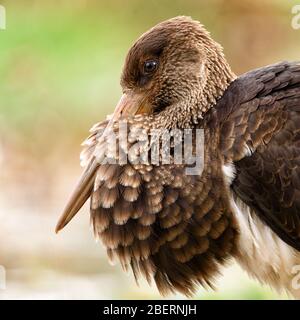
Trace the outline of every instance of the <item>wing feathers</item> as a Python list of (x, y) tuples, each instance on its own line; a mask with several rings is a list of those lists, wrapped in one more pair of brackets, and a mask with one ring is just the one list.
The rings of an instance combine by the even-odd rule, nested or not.
[[(221, 120), (221, 134), (220, 143), (225, 163), (234, 163), (237, 173), (236, 177), (231, 186), (234, 192), (264, 220), (277, 234), (283, 240), (300, 251), (300, 210), (300, 101), (300, 64), (283, 62), (275, 65), (249, 72), (237, 79), (224, 95), (217, 107), (217, 112)], [(233, 104), (227, 107), (227, 102), (233, 102), (232, 96), (236, 96)]]

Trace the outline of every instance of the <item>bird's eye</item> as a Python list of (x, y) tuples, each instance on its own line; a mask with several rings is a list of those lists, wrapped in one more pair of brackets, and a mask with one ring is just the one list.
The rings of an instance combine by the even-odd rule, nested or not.
[(144, 63), (144, 70), (143, 70), (145, 74), (149, 74), (153, 72), (157, 69), (158, 63), (157, 61), (153, 60), (149, 60)]

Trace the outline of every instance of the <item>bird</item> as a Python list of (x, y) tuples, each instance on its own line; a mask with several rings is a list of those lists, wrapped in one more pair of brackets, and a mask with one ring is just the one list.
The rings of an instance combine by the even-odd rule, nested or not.
[[(178, 292), (190, 297), (201, 287), (205, 289), (216, 288), (216, 282), (225, 267), (235, 260), (253, 278), (279, 292), (285, 292), (295, 298), (300, 298), (300, 288), (295, 285), (295, 266), (300, 266), (300, 63), (284, 61), (249, 71), (239, 76), (235, 75), (225, 57), (222, 46), (212, 39), (210, 34), (201, 23), (187, 16), (179, 16), (159, 23), (140, 36), (128, 51), (121, 76), (122, 96), (113, 114), (105, 120), (94, 125), (89, 136), (83, 144), (81, 163), (84, 168), (82, 175), (57, 224), (56, 233), (65, 227), (77, 213), (86, 201), (90, 198), (90, 216), (95, 236), (101, 240), (111, 261), (119, 261), (125, 271), (131, 269), (137, 281), (142, 276), (150, 283), (154, 282), (162, 295)], [(176, 133), (187, 129), (194, 137), (198, 131), (202, 132), (203, 140), (191, 142), (193, 156), (197, 148), (203, 153), (202, 167), (191, 174), (186, 173), (191, 166), (187, 161), (175, 162), (175, 149), (182, 137), (176, 140), (176, 134), (171, 135), (169, 147), (170, 161), (166, 163), (162, 161), (163, 148), (159, 149), (157, 162), (136, 161), (142, 154), (148, 158), (151, 144), (142, 141), (156, 141), (153, 132), (161, 139), (163, 132), (172, 130)], [(111, 136), (121, 148), (115, 153)], [(121, 134), (121, 125), (127, 125)], [(128, 135), (124, 142), (123, 135)]]

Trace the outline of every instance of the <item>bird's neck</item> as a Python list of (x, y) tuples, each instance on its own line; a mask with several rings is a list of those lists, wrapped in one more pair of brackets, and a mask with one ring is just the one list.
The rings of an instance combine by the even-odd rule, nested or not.
[(152, 124), (154, 128), (174, 129), (175, 128), (183, 129), (199, 127), (207, 112), (213, 108), (229, 86), (232, 81), (236, 79), (236, 76), (231, 69), (222, 52), (217, 55), (211, 57), (205, 67), (205, 72), (201, 81), (201, 86), (195, 92), (191, 92), (191, 95), (166, 109), (156, 116), (155, 115)]
[(219, 54), (212, 53), (208, 60), (206, 68), (206, 80), (202, 91), (198, 99), (198, 103), (195, 107), (196, 109), (194, 114), (197, 114), (197, 119), (202, 119), (207, 111), (213, 108), (229, 86), (231, 82), (235, 80), (236, 76), (230, 67), (222, 52), (217, 53)]

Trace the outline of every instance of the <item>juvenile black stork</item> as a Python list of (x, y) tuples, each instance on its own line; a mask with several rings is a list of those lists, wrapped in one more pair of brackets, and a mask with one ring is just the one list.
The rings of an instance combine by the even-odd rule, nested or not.
[[(181, 16), (162, 22), (141, 36), (129, 50), (121, 77), (123, 95), (110, 120), (99, 123), (92, 128), (90, 137), (85, 141), (81, 158), (84, 172), (57, 225), (57, 231), (63, 228), (74, 216), (90, 197), (91, 220), (96, 236), (102, 240), (110, 259), (118, 258), (125, 269), (131, 267), (136, 278), (143, 274), (149, 282), (153, 278), (161, 294), (178, 291), (186, 295), (194, 294), (198, 284), (211, 288), (222, 267), (234, 257), (252, 277), (277, 289), (286, 291), (300, 299), (300, 289), (293, 285), (294, 267), (300, 264), (300, 64), (295, 62), (282, 62), (254, 70), (238, 77), (232, 71), (224, 56), (221, 46), (213, 40), (201, 24), (187, 17)], [(201, 171), (193, 174), (187, 174), (188, 163), (176, 163), (174, 153), (176, 145), (174, 136), (169, 146), (171, 161), (163, 164), (161, 154), (155, 163), (134, 161), (141, 153), (140, 137), (137, 133), (142, 130), (144, 137), (153, 137), (152, 131), (159, 132), (173, 129), (205, 132), (203, 142), (192, 142), (193, 155), (197, 147), (203, 151), (203, 165)], [(122, 147), (118, 152), (113, 152), (112, 144), (106, 142), (113, 133), (120, 146), (122, 138), (119, 124), (126, 122), (127, 143), (134, 155), (128, 162), (121, 161), (129, 148)], [(107, 155), (111, 162), (102, 161)], [(150, 153), (149, 145), (143, 152)]]

